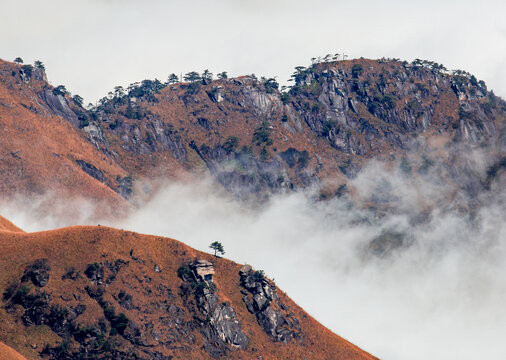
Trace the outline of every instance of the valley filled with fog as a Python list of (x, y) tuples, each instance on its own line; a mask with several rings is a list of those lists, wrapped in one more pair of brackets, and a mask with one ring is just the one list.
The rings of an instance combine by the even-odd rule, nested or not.
[[(506, 296), (506, 244), (504, 212), (504, 191), (499, 191), (471, 216), (452, 209), (435, 207), (419, 221), (412, 220), (428, 199), (437, 200), (447, 197), (448, 186), (405, 177), (396, 170), (389, 170), (373, 162), (352, 183), (358, 198), (394, 198), (397, 211), (379, 217), (367, 209), (356, 207), (347, 196), (321, 202), (315, 201), (315, 192), (309, 191), (275, 196), (268, 203), (254, 207), (235, 201), (209, 180), (198, 183), (166, 183), (153, 197), (124, 219), (102, 224), (139, 232), (174, 238), (200, 250), (209, 252), (208, 244), (217, 240), (225, 246), (226, 257), (240, 263), (246, 263), (264, 271), (284, 291), (310, 314), (330, 329), (368, 351), (383, 359), (473, 359), (486, 357), (499, 358), (506, 356), (502, 336), (506, 331), (506, 310), (503, 303)], [(60, 214), (44, 213), (37, 207), (43, 199), (2, 204), (1, 213), (26, 231), (35, 231), (76, 224), (95, 224), (91, 219), (97, 205), (84, 200), (54, 205)], [(371, 242), (386, 234), (402, 234), (402, 242), (378, 252), (371, 247)], [(79, 210), (79, 216), (64, 217), (61, 210), (68, 206)]]

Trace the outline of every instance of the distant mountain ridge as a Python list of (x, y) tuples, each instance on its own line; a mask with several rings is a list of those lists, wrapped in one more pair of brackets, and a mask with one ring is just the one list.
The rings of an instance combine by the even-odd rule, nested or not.
[[(229, 192), (241, 199), (264, 200), (273, 194), (317, 186), (322, 199), (341, 195), (348, 190), (346, 186), (369, 160), (375, 159), (422, 171), (440, 161), (449, 169), (459, 163), (460, 153), (478, 149), (487, 153), (490, 167), (497, 178), (502, 175), (506, 138), (505, 121), (506, 103), (488, 90), (484, 82), (465, 72), (450, 72), (437, 63), (418, 60), (410, 63), (387, 59), (373, 60), (356, 60), (315, 63), (308, 68), (297, 67), (293, 76), (294, 85), (281, 93), (274, 79), (257, 79), (254, 75), (213, 80), (211, 74), (201, 76), (196, 72), (187, 83), (145, 80), (126, 89), (118, 87), (95, 108), (86, 110), (62, 88), (49, 86), (40, 70), (26, 75), (22, 65), (2, 62), (1, 81), (6, 95), (29, 94), (32, 102), (18, 98), (1, 100), (0, 114), (10, 114), (9, 102), (16, 103), (22, 117), (33, 118), (31, 124), (40, 123), (42, 115), (65, 120), (73, 126), (64, 130), (80, 141), (77, 147), (90, 149), (78, 155), (68, 145), (61, 152), (73, 170), (71, 177), (85, 177), (103, 197), (132, 199), (153, 194), (149, 181), (153, 179), (187, 179), (209, 174)], [(48, 187), (32, 177), (31, 185), (1, 190), (5, 195), (23, 191), (38, 193)], [(16, 158), (17, 149), (9, 149), (11, 159), (3, 167), (10, 170), (23, 165), (23, 161)], [(27, 175), (19, 176), (10, 183), (26, 182)], [(473, 191), (486, 191), (486, 185), (474, 185)], [(58, 151), (47, 157), (59, 163)], [(74, 192), (85, 193), (85, 189), (74, 186)], [(459, 166), (455, 173), (470, 172)], [(496, 180), (480, 178), (476, 183)], [(69, 185), (62, 180), (61, 185), (68, 189)], [(28, 142), (19, 148), (34, 145)], [(467, 150), (454, 151), (458, 146)]]

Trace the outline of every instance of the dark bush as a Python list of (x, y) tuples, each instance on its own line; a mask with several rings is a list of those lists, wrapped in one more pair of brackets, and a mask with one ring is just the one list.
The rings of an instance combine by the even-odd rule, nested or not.
[(12, 283), (6, 288), (3, 294), (3, 299), (6, 300), (10, 299), (16, 292), (16, 291), (18, 288), (18, 284), (16, 283)]
[(239, 141), (239, 139), (235, 136), (229, 136), (223, 145), (224, 150), (228, 153), (235, 151), (238, 145)]
[(303, 169), (304, 168), (308, 165), (310, 157), (308, 152), (305, 150), (303, 150), (299, 155), (297, 162), (297, 165), (299, 169)]
[(30, 289), (28, 286), (24, 285), (22, 285), (22, 286), (18, 288), (12, 300), (13, 300), (14, 303), (18, 304), (22, 304), (24, 303), (27, 296), (30, 291)]
[(193, 279), (193, 273), (189, 266), (187, 265), (181, 265), (178, 269), (177, 273), (180, 278), (184, 281), (190, 281), (190, 279)]
[(255, 145), (259, 146), (263, 144), (267, 146), (269, 146), (273, 144), (273, 142), (270, 138), (271, 129), (269, 127), (267, 122), (263, 122), (261, 126), (255, 130), (254, 134), (253, 135), (252, 141)]
[(280, 98), (283, 104), (286, 105), (290, 102), (290, 94), (285, 92), (283, 93), (281, 93)]
[(253, 275), (254, 279), (256, 282), (260, 282), (264, 280), (265, 278), (265, 274), (263, 270), (256, 270)]
[(363, 71), (363, 68), (361, 64), (354, 64), (352, 67), (351, 71), (353, 79), (354, 78), (359, 78)]
[(31, 65), (23, 65), (21, 68), (21, 69), (25, 75), (29, 78), (31, 78), (33, 70), (33, 66)]

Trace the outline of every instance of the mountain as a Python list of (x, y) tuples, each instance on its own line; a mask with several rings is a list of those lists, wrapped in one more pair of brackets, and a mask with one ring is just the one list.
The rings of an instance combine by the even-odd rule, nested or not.
[[(298, 191), (309, 191), (316, 202), (339, 198), (348, 210), (361, 209), (349, 223), (379, 224), (382, 231), (362, 252), (380, 256), (416, 240), (409, 231), (429, 223), (431, 218), (451, 211), (478, 230), (482, 224), (479, 209), (489, 203), (503, 207), (506, 161), (506, 103), (471, 74), (461, 71), (449, 71), (439, 64), (418, 59), (409, 64), (395, 59), (318, 62), (295, 70), (292, 87), (279, 89), (277, 81), (251, 75), (228, 79), (223, 73), (217, 81), (209, 74), (188, 73), (184, 83), (173, 77), (166, 83), (148, 79), (125, 88), (118, 87), (94, 106), (83, 107), (81, 97), (72, 95), (62, 86), (50, 86), (42, 64), (26, 65), (0, 61), (0, 165), (2, 199), (12, 203), (40, 203), (38, 211), (55, 213), (78, 219), (88, 201), (96, 205), (88, 222), (109, 218), (120, 219), (148, 199), (156, 197), (160, 188), (170, 181), (197, 181), (208, 176), (239, 201), (261, 205), (273, 196)], [(17, 351), (28, 359), (132, 359), (223, 358), (370, 359), (374, 358), (323, 327), (288, 298), (262, 271), (191, 249), (175, 240), (103, 227), (79, 226), (28, 234), (0, 216), (0, 288), (2, 295), (0, 311), (0, 354)], [(392, 214), (407, 216), (407, 231), (382, 221)], [(408, 202), (403, 202), (403, 191), (411, 194)]]
[[(0, 287), (2, 294), (0, 313), (0, 340), (29, 359), (206, 359), (213, 358), (242, 359), (375, 359), (370, 355), (326, 329), (298, 306), (260, 271), (197, 251), (176, 240), (139, 234), (105, 227), (75, 226), (44, 232), (0, 231)], [(9, 353), (11, 349), (0, 343), (0, 354), (6, 353), (7, 359), (18, 359)]]
[(294, 75), (295, 84), (288, 91), (280, 92), (274, 79), (258, 79), (254, 76), (216, 80), (204, 79), (190, 83), (165, 85), (152, 80), (132, 85), (124, 95), (121, 91), (103, 99), (95, 110), (105, 138), (94, 140), (104, 145), (104, 151), (111, 152), (119, 164), (136, 179), (166, 176), (183, 168), (189, 171), (204, 168), (229, 191), (240, 198), (260, 198), (294, 189), (315, 186), (321, 188), (323, 196), (333, 196), (338, 189), (355, 177), (370, 159), (400, 163), (402, 158), (417, 154), (413, 161), (423, 166), (445, 158), (459, 157), (456, 144), (469, 149), (480, 147), (499, 160), (504, 155), (506, 106), (503, 101), (487, 90), (486, 85), (470, 74), (460, 71), (451, 73), (438, 64), (418, 60), (411, 64), (395, 60), (358, 60), (318, 63), (306, 68), (298, 67)]
[[(2, 145), (4, 168), (12, 187), (3, 189), (3, 193), (38, 192), (58, 187), (74, 194), (120, 202), (120, 197), (134, 202), (155, 195), (159, 180), (198, 179), (208, 174), (238, 199), (262, 201), (274, 194), (315, 187), (321, 200), (349, 194), (353, 197), (352, 181), (372, 159), (404, 170), (415, 178), (427, 178), (436, 169), (441, 181), (455, 187), (453, 194), (464, 193), (465, 207), (473, 207), (478, 193), (485, 193), (503, 180), (506, 137), (506, 103), (472, 75), (463, 71), (449, 71), (437, 63), (419, 60), (409, 63), (394, 59), (356, 60), (315, 63), (308, 67), (297, 67), (293, 77), (294, 85), (281, 92), (275, 79), (258, 78), (253, 75), (215, 80), (208, 74), (202, 77), (197, 72), (185, 83), (148, 80), (133, 84), (126, 89), (118, 87), (89, 111), (83, 108), (79, 97), (71, 98), (64, 88), (48, 86), (42, 69), (35, 68), (29, 77), (25, 72), (26, 65), (2, 62), (0, 121), (17, 143)], [(480, 151), (486, 161), (485, 171), (478, 173), (469, 165), (467, 154)], [(14, 125), (14, 118), (23, 119), (24, 129)], [(41, 149), (32, 137), (42, 138), (45, 143)], [(44, 174), (59, 174), (55, 178)]]

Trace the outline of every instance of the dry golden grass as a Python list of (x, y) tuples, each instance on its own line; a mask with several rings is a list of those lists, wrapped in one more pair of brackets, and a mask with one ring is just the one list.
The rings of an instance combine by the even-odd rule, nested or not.
[(0, 343), (0, 360), (26, 360), (26, 358), (21, 355), (10, 347), (1, 342)]
[(76, 164), (76, 160), (83, 160), (103, 171), (107, 183), (116, 186), (116, 176), (126, 176), (125, 171), (115, 164), (89, 142), (80, 131), (76, 129), (66, 120), (53, 114), (36, 93), (48, 85), (41, 81), (32, 80), (28, 83), (22, 83), (18, 76), (12, 76), (12, 71), (16, 72), (20, 66), (0, 60), (0, 131), (2, 135), (2, 145), (0, 149), (0, 171), (2, 175), (0, 186), (0, 194), (5, 198), (16, 194), (37, 195), (48, 193), (57, 193), (60, 198), (75, 198), (84, 197), (104, 203), (104, 213), (117, 211), (128, 206), (125, 200), (109, 187), (87, 174)]
[(0, 231), (7, 231), (20, 232), (24, 232), (23, 230), (19, 228), (11, 222), (3, 217), (1, 215), (0, 217)]
[[(85, 295), (84, 288), (90, 281), (85, 277), (74, 281), (62, 280), (62, 275), (71, 267), (83, 271), (89, 263), (122, 259), (130, 262), (118, 274), (117, 280), (106, 287), (105, 299), (120, 308), (113, 295), (124, 289), (134, 295), (134, 303), (138, 306), (156, 309), (151, 305), (159, 285), (167, 286), (176, 295), (181, 283), (176, 271), (184, 261), (197, 257), (213, 262), (216, 270), (215, 280), (218, 290), (219, 301), (228, 301), (236, 312), (244, 333), (252, 340), (246, 350), (230, 352), (226, 357), (232, 359), (279, 359), (372, 359), (375, 358), (328, 330), (307, 314), (284, 294), (278, 290), (281, 299), (299, 319), (303, 335), (302, 339), (285, 344), (274, 342), (267, 336), (258, 324), (254, 315), (249, 313), (241, 297), (238, 272), (240, 265), (228, 260), (197, 251), (176, 240), (139, 234), (105, 227), (76, 226), (61, 229), (36, 233), (0, 232), (0, 289), (4, 289), (11, 283), (19, 280), (26, 266), (37, 259), (47, 258), (51, 267), (50, 280), (44, 291), (50, 293), (55, 302), (67, 306), (77, 306), (75, 299), (63, 301), (62, 297), (72, 298), (72, 293), (83, 294), (81, 302), (86, 306), (86, 312), (78, 318), (80, 324), (91, 324), (104, 315), (96, 302)], [(0, 340), (21, 352), (28, 359), (38, 359), (38, 352), (46, 343), (57, 344), (59, 338), (45, 326), (27, 328), (0, 307)], [(171, 354), (177, 358), (208, 359), (209, 355), (202, 349), (201, 333), (194, 330), (195, 342), (191, 347), (173, 350)], [(121, 309), (131, 320), (141, 323), (147, 315), (158, 329), (161, 325), (159, 321), (160, 314), (154, 309), (151, 315), (142, 314), (138, 311)], [(182, 299), (177, 294), (174, 301), (179, 307), (184, 308)], [(139, 283), (137, 279), (143, 276), (150, 276), (149, 283)], [(143, 264), (131, 260), (131, 250), (136, 258), (142, 259)], [(155, 263), (162, 268), (162, 273), (153, 272)], [(155, 344), (154, 348), (165, 354), (166, 349)], [(31, 344), (37, 344), (39, 350), (32, 349)]]

